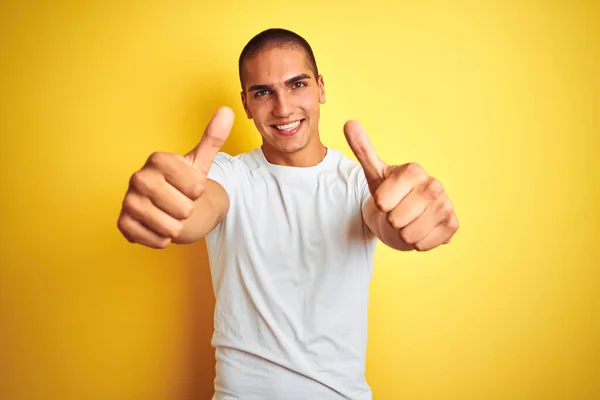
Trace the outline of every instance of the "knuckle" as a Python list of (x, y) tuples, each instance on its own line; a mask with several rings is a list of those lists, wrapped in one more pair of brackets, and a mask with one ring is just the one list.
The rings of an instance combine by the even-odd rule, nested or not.
[(182, 233), (183, 227), (183, 222), (179, 221), (176, 221), (169, 229), (169, 234), (171, 238), (176, 238)]
[(123, 210), (127, 211), (131, 211), (135, 209), (136, 207), (136, 202), (134, 196), (133, 196), (130, 194), (128, 194), (124, 199), (122, 204)]
[(150, 177), (148, 175), (143, 169), (134, 173), (131, 177), (130, 182), (130, 186), (140, 191), (145, 191), (151, 189), (152, 186)]
[(429, 249), (430, 248), (426, 247), (424, 243), (418, 242), (413, 245), (413, 246), (415, 250), (421, 252), (428, 251)]
[(158, 166), (164, 163), (168, 158), (168, 154), (163, 152), (152, 152), (148, 158), (148, 164), (154, 166)]
[(386, 212), (384, 198), (380, 193), (376, 192), (373, 196), (373, 200), (375, 205), (377, 208), (378, 209), (383, 212)]
[(196, 182), (191, 186), (190, 191), (191, 196), (195, 199), (199, 198), (204, 192), (204, 185), (200, 182)]
[(387, 218), (388, 223), (395, 229), (398, 230), (401, 228), (400, 222), (396, 215), (392, 214), (393, 213), (388, 213)]
[(446, 224), (449, 229), (453, 231), (457, 231), (458, 230), (460, 225), (458, 219), (455, 217), (451, 218), (449, 218)]
[(152, 247), (153, 247), (156, 249), (163, 249), (167, 248), (170, 243), (171, 243), (171, 239), (167, 238), (164, 238), (154, 243)]
[(125, 230), (124, 227), (124, 220), (122, 214), (117, 220), (117, 229), (121, 232), (123, 232)]
[(431, 179), (427, 186), (425, 191), (428, 196), (432, 199), (436, 198), (443, 193), (444, 189), (443, 185), (439, 180), (435, 179)]
[(421, 177), (425, 174), (425, 171), (423, 167), (419, 164), (415, 162), (411, 162), (406, 165), (405, 172), (406, 175), (416, 178)]
[(454, 211), (454, 206), (452, 202), (449, 199), (442, 203), (441, 210), (444, 215), (451, 215)]
[(117, 221), (117, 227), (119, 231), (125, 235), (128, 230), (127, 225), (127, 223), (123, 217), (120, 217)]
[(405, 243), (409, 244), (414, 245), (415, 243), (412, 237), (412, 236), (406, 229), (402, 229), (400, 232), (400, 237)]
[(132, 229), (131, 225), (128, 219), (123, 218), (119, 218), (117, 222), (117, 227), (127, 241), (131, 243), (134, 243), (135, 241), (131, 233)]
[(181, 208), (181, 213), (180, 218), (184, 219), (188, 219), (193, 213), (195, 209), (195, 204), (191, 201), (187, 201)]

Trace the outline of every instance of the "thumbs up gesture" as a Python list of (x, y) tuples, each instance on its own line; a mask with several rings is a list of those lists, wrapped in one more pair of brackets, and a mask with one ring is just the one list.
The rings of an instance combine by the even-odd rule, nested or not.
[(223, 106), (214, 114), (197, 146), (185, 155), (157, 152), (151, 154), (142, 168), (131, 176), (118, 221), (118, 228), (130, 242), (139, 243), (152, 248), (163, 248), (183, 233), (185, 222), (196, 210), (198, 201), (204, 194), (207, 182), (207, 176), (214, 158), (230, 134), (234, 119), (233, 110)]
[[(458, 221), (453, 209), (453, 206), (440, 182), (431, 176), (418, 164), (410, 163), (402, 165), (388, 165), (378, 157), (365, 131), (357, 121), (348, 121), (344, 127), (344, 133), (351, 149), (363, 168), (372, 198), (377, 210), (374, 217), (385, 218), (385, 230), (390, 231), (403, 242), (401, 246), (394, 246), (402, 249), (411, 248), (420, 251), (426, 251), (449, 242), (458, 228)], [(386, 232), (375, 232), (380, 239)], [(375, 227), (382, 224), (370, 223)]]

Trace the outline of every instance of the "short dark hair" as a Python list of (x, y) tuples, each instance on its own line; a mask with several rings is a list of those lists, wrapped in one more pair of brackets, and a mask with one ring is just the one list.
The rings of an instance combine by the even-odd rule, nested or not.
[(315, 79), (319, 76), (316, 60), (312, 49), (308, 42), (300, 35), (292, 31), (280, 28), (270, 28), (259, 33), (250, 40), (243, 49), (239, 58), (239, 76), (242, 90), (245, 90), (244, 86), (243, 65), (245, 60), (253, 57), (262, 51), (269, 48), (286, 47), (299, 48), (305, 52), (312, 70), (315, 75)]

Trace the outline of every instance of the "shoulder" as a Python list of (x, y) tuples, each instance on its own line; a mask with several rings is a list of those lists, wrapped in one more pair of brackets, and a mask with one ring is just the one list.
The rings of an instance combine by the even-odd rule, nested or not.
[(331, 150), (333, 151), (332, 155), (335, 160), (333, 164), (337, 170), (336, 174), (344, 180), (353, 193), (355, 198), (360, 206), (363, 207), (370, 196), (370, 193), (364, 170), (359, 162), (347, 156), (339, 150)]
[(256, 163), (255, 156), (256, 149), (248, 152), (242, 153), (237, 155), (233, 155), (226, 152), (218, 152), (213, 159), (207, 178), (217, 182), (227, 190), (229, 195), (239, 182), (244, 180), (248, 176), (248, 172), (255, 168)]
[(253, 150), (235, 155), (230, 154), (226, 152), (218, 152), (213, 159), (213, 163), (223, 168), (237, 169), (242, 168), (247, 168), (252, 169), (259, 165), (256, 156), (257, 149), (253, 149)]
[(360, 183), (365, 180), (364, 172), (361, 165), (355, 160), (345, 155), (342, 151), (335, 149), (331, 149), (333, 162), (331, 163), (331, 167), (335, 169), (338, 174), (347, 180), (351, 182)]

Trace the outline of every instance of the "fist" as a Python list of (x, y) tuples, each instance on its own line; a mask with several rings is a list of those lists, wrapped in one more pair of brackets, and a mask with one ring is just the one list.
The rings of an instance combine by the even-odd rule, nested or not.
[(232, 128), (234, 116), (232, 110), (223, 106), (214, 114), (197, 146), (186, 155), (157, 152), (150, 155), (143, 167), (131, 176), (128, 189), (123, 200), (117, 226), (127, 240), (133, 243), (138, 243), (153, 248), (165, 248), (170, 242), (181, 234), (185, 222), (195, 211), (195, 201), (202, 196), (207, 176), (214, 158), (226, 140)]
[(419, 251), (426, 251), (445, 243), (449, 243), (458, 228), (458, 220), (454, 212), (453, 205), (446, 193), (442, 184), (436, 179), (432, 177), (419, 165), (415, 163), (411, 163), (400, 165), (388, 165), (378, 157), (366, 133), (357, 121), (348, 121), (344, 127), (344, 132), (350, 147), (363, 168), (372, 198), (379, 211), (385, 214), (390, 227), (398, 232), (401, 240), (406, 244)]

